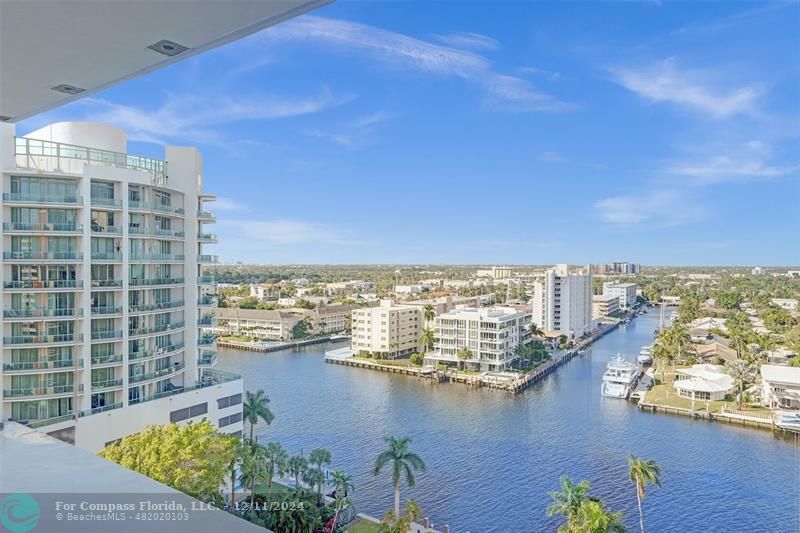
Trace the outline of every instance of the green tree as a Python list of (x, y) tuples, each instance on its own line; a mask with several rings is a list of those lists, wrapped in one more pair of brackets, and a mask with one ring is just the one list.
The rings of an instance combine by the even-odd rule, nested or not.
[(544, 337), (545, 333), (544, 332), (537, 324), (533, 323), (531, 325), (531, 336), (534, 338), (540, 338)]
[(254, 296), (248, 296), (239, 301), (238, 306), (241, 309), (258, 309), (260, 302), (258, 298)]
[(574, 517), (558, 529), (558, 533), (623, 533), (625, 529), (622, 523), (622, 513), (616, 513), (607, 511), (602, 501), (592, 498), (587, 498), (580, 505)]
[(323, 489), (325, 482), (325, 476), (322, 471), (312, 467), (308, 467), (302, 474), (303, 480), (304, 483), (311, 488), (316, 490), (317, 498), (317, 504), (319, 505), (322, 501)]
[(235, 505), (235, 493), (237, 469), (242, 459), (245, 452), (245, 442), (240, 438), (236, 436), (231, 436), (232, 448), (234, 453), (232, 454), (228, 469), (230, 477), (230, 490), (231, 488), (230, 500), (231, 510)]
[(633, 454), (629, 454), (628, 459), (629, 478), (635, 484), (637, 496), (637, 500), (640, 519), (640, 528), (642, 533), (645, 531), (643, 517), (642, 503), (645, 498), (646, 494), (645, 490), (648, 483), (661, 487), (661, 470), (658, 464), (654, 461), (650, 459), (645, 460), (637, 458)]
[(400, 517), (395, 511), (391, 511), (384, 516), (378, 528), (378, 533), (408, 533), (411, 529), (413, 522), (421, 516), (421, 509), (415, 500), (408, 500), (406, 503), (406, 514)]
[(434, 319), (436, 312), (435, 314), (435, 309), (433, 305), (431, 304), (426, 304), (423, 309), (424, 316), (425, 322), (429, 323)]
[(424, 348), (426, 352), (430, 352), (436, 342), (434, 330), (430, 328), (424, 328), (420, 337), (419, 342)]
[(682, 298), (679, 308), (679, 320), (681, 323), (688, 324), (700, 316), (700, 303), (699, 298), (695, 295), (688, 295)]
[(229, 472), (230, 465), (235, 459), (236, 451), (234, 441), (227, 435), (220, 433), (207, 419), (197, 423), (191, 423), (181, 426), (174, 423), (161, 426), (148, 426), (141, 432), (124, 438), (120, 441), (101, 450), (98, 455), (205, 502), (221, 504), (220, 488)]
[(457, 353), (458, 358), (463, 361), (465, 361), (472, 358), (473, 354), (469, 347), (465, 346), (464, 345)]
[(289, 458), (288, 454), (278, 442), (268, 442), (264, 448), (267, 467), (267, 489), (271, 494), (272, 485), (272, 481), (276, 474), (282, 475), (286, 469), (286, 464)]
[(336, 531), (336, 527), (340, 513), (350, 504), (348, 497), (349, 492), (355, 489), (352, 483), (352, 477), (344, 471), (338, 469), (331, 472), (331, 479), (334, 487), (335, 511), (331, 527), (331, 531)]
[(413, 353), (410, 357), (409, 362), (414, 365), (419, 366), (423, 365), (424, 359), (424, 355), (419, 353)]
[(247, 441), (244, 446), (242, 455), (240, 481), (243, 486), (249, 487), (250, 491), (250, 506), (252, 509), (255, 497), (255, 489), (257, 482), (266, 482), (268, 473), (264, 460), (265, 458), (264, 448), (253, 441)]
[(731, 291), (732, 292), (723, 292), (718, 294), (715, 299), (717, 305), (726, 309), (730, 310), (739, 309), (742, 300), (742, 296), (740, 293)]
[(411, 439), (407, 437), (397, 438), (392, 436), (384, 438), (390, 448), (379, 454), (376, 459), (372, 474), (378, 476), (386, 465), (390, 465), (394, 494), (394, 508), (395, 518), (400, 516), (400, 485), (403, 477), (409, 487), (413, 487), (415, 483), (414, 471), (425, 472), (426, 466), (421, 457), (409, 450)]
[(250, 440), (253, 441), (254, 427), (261, 419), (269, 426), (274, 419), (274, 416), (269, 407), (270, 400), (265, 394), (263, 390), (259, 389), (255, 394), (250, 391), (246, 391), (245, 400), (243, 407), (243, 418), (250, 424)]
[(561, 491), (555, 491), (548, 493), (553, 500), (553, 502), (547, 510), (547, 516), (564, 515), (568, 521), (573, 519), (577, 516), (578, 510), (581, 505), (588, 497), (588, 493), (590, 486), (588, 481), (584, 480), (577, 484), (574, 483), (570, 477), (562, 476), (560, 479)]
[(308, 462), (306, 458), (300, 455), (290, 456), (287, 462), (287, 472), (294, 477), (296, 488), (300, 488), (300, 478), (305, 472), (308, 466)]
[(727, 368), (728, 373), (734, 380), (739, 391), (736, 398), (736, 402), (737, 408), (741, 409), (744, 396), (744, 390), (746, 383), (754, 381), (758, 372), (758, 365), (755, 361), (745, 358), (741, 358), (729, 362)]

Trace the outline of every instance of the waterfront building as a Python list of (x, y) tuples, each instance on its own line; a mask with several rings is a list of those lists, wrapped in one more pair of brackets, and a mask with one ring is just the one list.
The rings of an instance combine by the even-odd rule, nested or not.
[(23, 137), (15, 137), (13, 124), (0, 124), (0, 168), (2, 172), (3, 282), (0, 293), (4, 308), (3, 319), (0, 420), (16, 419), (95, 452), (109, 442), (141, 430), (145, 425), (210, 418), (215, 424), (233, 414), (237, 421), (225, 424), (223, 432), (240, 433), (242, 381), (238, 376), (216, 371), (215, 336), (206, 330), (215, 325), (211, 310), (216, 304), (215, 279), (204, 274), (203, 266), (217, 261), (202, 249), (217, 238), (204, 227), (215, 220), (204, 204), (215, 197), (202, 191), (202, 157), (194, 147), (166, 147), (164, 160), (128, 155), (126, 133), (111, 126), (82, 122), (53, 124)]
[(217, 319), (216, 333), (223, 336), (235, 336), (248, 337), (260, 341), (272, 341), (291, 340), (293, 328), (304, 318), (305, 314), (286, 310), (272, 310), (225, 308), (217, 308), (212, 311)]
[(679, 395), (692, 400), (705, 401), (713, 401), (722, 400), (734, 389), (735, 383), (732, 377), (724, 372), (720, 366), (711, 364), (696, 364), (686, 368), (675, 368), (676, 376), (672, 386), (677, 390)]
[(459, 306), (480, 307), (485, 300), (480, 296), (458, 296), (448, 295), (442, 297), (409, 301), (404, 302), (404, 305), (417, 306), (423, 309), (430, 304), (433, 308), (435, 316), (443, 314), (452, 310)]
[(395, 358), (409, 355), (420, 350), (419, 341), (424, 324), (423, 308), (417, 306), (396, 304), (389, 300), (382, 300), (378, 307), (353, 309), (352, 314), (352, 333), (351, 348), (354, 354), (365, 353), (374, 355), (378, 354), (386, 358)]
[(632, 283), (604, 282), (602, 286), (603, 288), (603, 295), (610, 295), (618, 297), (619, 301), (619, 306), (621, 310), (626, 310), (636, 305), (636, 284)]
[[(499, 307), (479, 308), (464, 306), (458, 306), (453, 310), (435, 317), (434, 327), (436, 340), (433, 352), (425, 355), (425, 364), (433, 365), (444, 364), (482, 372), (502, 371), (508, 369), (516, 356), (516, 348), (530, 337), (530, 314), (511, 307)], [(465, 348), (469, 350), (469, 357), (463, 357)]]
[(589, 264), (583, 271), (570, 271), (566, 264), (562, 264), (547, 270), (541, 278), (534, 282), (534, 295), (532, 307), (532, 321), (540, 328), (546, 332), (566, 335), (570, 338), (577, 338), (591, 332), (593, 328), (592, 313), (592, 272)]
[(762, 365), (760, 371), (762, 379), (761, 387), (762, 405), (775, 409), (800, 409), (800, 367), (794, 367), (774, 365)]
[(592, 315), (593, 319), (597, 319), (610, 316), (620, 311), (620, 300), (618, 296), (611, 294), (604, 294), (602, 295), (594, 295), (592, 298)]

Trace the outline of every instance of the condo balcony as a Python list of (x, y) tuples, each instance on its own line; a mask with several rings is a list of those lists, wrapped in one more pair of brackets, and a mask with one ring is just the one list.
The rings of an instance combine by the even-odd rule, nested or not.
[(27, 280), (25, 281), (8, 281), (3, 283), (4, 289), (11, 290), (58, 290), (62, 289), (69, 290), (78, 290), (83, 288), (83, 280)]
[(3, 199), (4, 203), (35, 204), (42, 204), (63, 205), (78, 206), (83, 204), (83, 200), (81, 196), (68, 194), (53, 194), (33, 192), (25, 192), (21, 193), (3, 193)]
[(110, 365), (121, 364), (123, 360), (123, 356), (120, 354), (109, 354), (105, 355), (91, 356), (91, 362), (92, 366)]
[(167, 356), (181, 351), (186, 347), (182, 341), (169, 346), (163, 347), (159, 347), (153, 350), (142, 350), (133, 352), (129, 352), (128, 357), (129, 361), (136, 361)]
[(152, 380), (160, 379), (169, 376), (173, 376), (183, 372), (185, 366), (184, 362), (178, 362), (170, 367), (147, 373), (129, 376), (129, 384), (140, 383)]
[(144, 253), (141, 253), (139, 254), (132, 254), (129, 260), (132, 262), (182, 262), (185, 260), (185, 256), (181, 254)]
[(205, 314), (198, 318), (197, 325), (200, 326), (214, 326), (217, 321), (217, 317), (212, 314)]
[(91, 223), (91, 229), (92, 233), (103, 234), (122, 235), (122, 226), (99, 225), (101, 224)]
[(99, 166), (107, 166), (132, 169), (147, 172), (151, 177), (151, 185), (165, 185), (168, 179), (166, 161), (105, 150), (56, 142), (16, 137), (15, 142), (15, 161), (17, 168), (43, 171), (82, 174), (84, 165)]
[(113, 262), (122, 262), (122, 256), (121, 252), (92, 252), (91, 257), (92, 261)]
[(92, 316), (99, 315), (118, 315), (122, 314), (122, 306), (97, 306), (95, 307), (91, 307), (91, 312)]
[(216, 233), (209, 233), (199, 232), (197, 238), (198, 236), (198, 241), (206, 243), (216, 243), (218, 240)]
[(202, 350), (198, 358), (198, 366), (212, 366), (216, 364), (217, 358), (217, 353), (212, 350)]
[(120, 288), (124, 285), (122, 280), (115, 280), (91, 280), (91, 285), (92, 289), (113, 289)]
[(200, 285), (213, 285), (217, 283), (217, 279), (215, 276), (201, 275), (203, 276), (199, 276), (197, 281), (199, 286)]
[(197, 342), (198, 346), (209, 346), (214, 344), (217, 340), (217, 335), (202, 335), (198, 337)]
[(129, 336), (133, 337), (134, 336), (147, 335), (169, 331), (184, 329), (185, 325), (184, 321), (174, 322), (175, 323), (157, 325), (157, 326), (138, 328), (133, 328), (129, 329)]
[(91, 341), (114, 339), (121, 339), (123, 336), (123, 332), (120, 330), (105, 330), (101, 331), (91, 331)]
[(129, 200), (128, 207), (129, 210), (140, 211), (155, 211), (161, 213), (165, 213), (179, 216), (181, 217), (185, 215), (185, 209), (181, 207), (171, 205), (157, 204), (147, 202), (138, 200)]
[(197, 258), (198, 263), (205, 264), (217, 264), (219, 261), (217, 255), (200, 254)]
[(55, 319), (59, 318), (70, 319), (83, 316), (83, 308), (29, 308), (19, 309), (11, 308), (3, 310), (3, 317), (8, 320), (38, 318), (50, 318)]
[(52, 224), (48, 223), (32, 224), (13, 222), (8, 223), (3, 223), (3, 231), (9, 233), (54, 233), (79, 234), (83, 232), (83, 224)]
[(83, 386), (81, 383), (77, 388), (71, 384), (69, 385), (45, 386), (40, 386), (20, 388), (4, 389), (3, 394), (4, 399), (15, 398), (30, 398), (43, 397), (72, 394), (76, 392), (83, 393)]
[(122, 200), (112, 198), (108, 198), (90, 197), (90, 203), (92, 207), (105, 207), (115, 209), (122, 209)]
[[(112, 404), (101, 406), (86, 410), (78, 411), (78, 417), (82, 417), (117, 409), (123, 407), (123, 402), (118, 402)], [(33, 425), (28, 425), (31, 427)]]
[(203, 307), (215, 307), (218, 302), (218, 298), (213, 295), (201, 295), (198, 299), (198, 306)]
[(94, 381), (94, 379), (91, 384), (92, 392), (96, 392), (105, 389), (111, 389), (118, 388), (122, 387), (123, 383), (122, 378), (118, 378), (114, 379), (111, 379)]
[(210, 211), (199, 209), (197, 212), (197, 216), (198, 220), (205, 222), (216, 222), (216, 218), (214, 214)]
[(59, 252), (37, 251), (5, 251), (3, 255), (4, 260), (9, 261), (28, 261), (32, 260), (41, 261), (60, 261), (65, 262), (70, 261), (81, 261), (84, 255), (80, 252)]
[(31, 421), (27, 424), (27, 427), (32, 428), (37, 428), (51, 425), (72, 420), (74, 419), (74, 414), (70, 413), (67, 414), (43, 419), (38, 419)]
[(168, 285), (180, 285), (185, 283), (185, 278), (144, 278), (140, 279), (129, 279), (129, 287), (142, 287), (153, 286), (158, 287)]
[(174, 301), (162, 302), (158, 303), (130, 305), (129, 308), (129, 313), (139, 313), (161, 311), (159, 310), (180, 308), (185, 306), (185, 302), (182, 300), (176, 300)]
[(27, 335), (3, 336), (3, 342), (5, 346), (16, 345), (33, 345), (40, 344), (44, 345), (51, 344), (75, 344), (83, 341), (83, 334), (69, 333), (71, 334), (43, 335)]
[(67, 370), (71, 368), (83, 368), (83, 359), (81, 358), (76, 360), (72, 359), (66, 360), (44, 360), (30, 361), (11, 363), (3, 363), (3, 370), (6, 372), (12, 372), (27, 373), (43, 371), (60, 371)]

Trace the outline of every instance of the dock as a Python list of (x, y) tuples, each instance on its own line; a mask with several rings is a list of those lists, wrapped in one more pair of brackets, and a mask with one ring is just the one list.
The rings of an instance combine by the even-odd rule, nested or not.
[(640, 410), (651, 413), (659, 413), (676, 415), (681, 416), (687, 416), (694, 419), (712, 422), (719, 422), (774, 431), (793, 433), (791, 430), (781, 428), (775, 424), (774, 417), (766, 414), (749, 413), (732, 410), (724, 410), (720, 412), (709, 412), (705, 410), (695, 410), (650, 403), (646, 403), (642, 400), (638, 405)]
[(239, 350), (259, 352), (273, 352), (291, 349), (295, 349), (307, 346), (347, 340), (347, 337), (333, 336), (321, 337), (296, 341), (290, 341), (279, 343), (245, 342), (241, 341), (221, 340), (217, 340), (217, 347), (222, 348), (229, 348)]

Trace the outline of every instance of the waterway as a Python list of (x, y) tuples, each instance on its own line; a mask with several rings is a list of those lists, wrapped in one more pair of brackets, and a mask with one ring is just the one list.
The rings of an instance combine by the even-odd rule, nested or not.
[(627, 453), (655, 460), (662, 468), (663, 488), (648, 488), (644, 506), (646, 526), (653, 532), (767, 532), (800, 531), (800, 444), (797, 439), (775, 436), (771, 432), (639, 411), (632, 403), (600, 397), (600, 382), (608, 359), (618, 353), (634, 358), (642, 345), (650, 344), (659, 315), (652, 311), (600, 339), (592, 348), (519, 396), (483, 389), (471, 389), (459, 384), (431, 384), (413, 378), (323, 363), (323, 350), (343, 344), (313, 346), (298, 352), (257, 353), (220, 349), (218, 368), (242, 373), (246, 390), (265, 389), (276, 417), (271, 426), (256, 426), (260, 442), (278, 441), (291, 453), (307, 453), (316, 446), (331, 450), (335, 466), (352, 474), (356, 488), (353, 498), (360, 511), (380, 517), (394, 504), (389, 475), (372, 476), (374, 457), (384, 449), (384, 435), (411, 436), (413, 450), (425, 460), (429, 471), (417, 475), (417, 487), (401, 491), (401, 498), (413, 497), (436, 525), (449, 524), (456, 533), (555, 531), (561, 519), (546, 517), (550, 491), (558, 489), (561, 475), (590, 480), (591, 494), (604, 500), (611, 510), (624, 512), (626, 527), (639, 530), (635, 490), (627, 476)]

